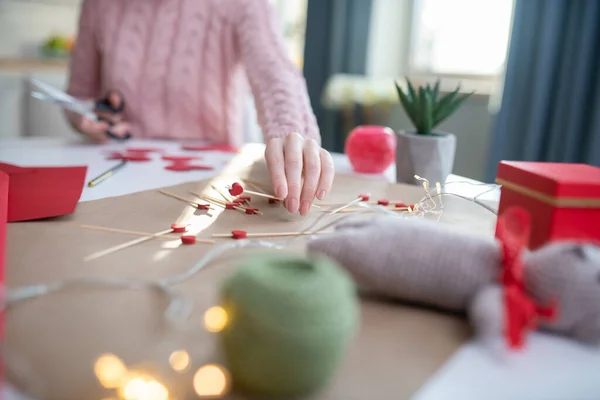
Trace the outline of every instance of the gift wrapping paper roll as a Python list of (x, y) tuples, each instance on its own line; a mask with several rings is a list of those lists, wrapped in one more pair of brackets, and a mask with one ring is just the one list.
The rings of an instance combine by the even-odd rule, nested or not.
[(306, 395), (319, 390), (328, 384), (342, 361), (348, 344), (352, 339), (360, 317), (359, 304), (355, 286), (348, 274), (333, 261), (322, 256), (307, 256), (281, 254), (260, 256), (246, 260), (222, 286), (222, 304), (228, 314), (228, 323), (221, 335), (224, 351), (235, 389), (248, 394), (271, 398)]

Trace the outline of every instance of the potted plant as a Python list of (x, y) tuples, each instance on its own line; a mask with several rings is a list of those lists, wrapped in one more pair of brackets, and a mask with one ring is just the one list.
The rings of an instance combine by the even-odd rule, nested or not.
[(401, 105), (414, 127), (414, 131), (401, 131), (397, 133), (396, 163), (397, 167), (397, 182), (417, 184), (414, 175), (418, 175), (428, 180), (433, 184), (438, 182), (443, 185), (453, 168), (456, 149), (456, 138), (453, 134), (434, 130), (438, 125), (457, 111), (463, 103), (472, 93), (460, 94), (460, 85), (453, 91), (444, 95), (440, 95), (440, 83), (438, 79), (433, 86), (429, 84), (415, 88), (410, 80), (406, 78), (406, 92), (402, 87), (400, 82), (395, 82)]

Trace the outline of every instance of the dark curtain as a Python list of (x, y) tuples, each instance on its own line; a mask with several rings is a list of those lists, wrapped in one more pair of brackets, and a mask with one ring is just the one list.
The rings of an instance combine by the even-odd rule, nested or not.
[(501, 160), (514, 160), (587, 163), (600, 166), (600, 0), (516, 0), (512, 34), (509, 52), (502, 104), (493, 132), (488, 173), (488, 181), (495, 178), (497, 163)]
[(340, 117), (337, 113), (324, 109), (321, 104), (321, 97), (327, 81), (332, 75), (340, 73), (361, 74), (365, 73), (372, 0), (308, 0), (305, 49), (304, 54), (304, 75), (307, 81), (309, 97), (320, 127), (323, 145), (327, 150), (339, 152), (343, 150), (345, 135)]

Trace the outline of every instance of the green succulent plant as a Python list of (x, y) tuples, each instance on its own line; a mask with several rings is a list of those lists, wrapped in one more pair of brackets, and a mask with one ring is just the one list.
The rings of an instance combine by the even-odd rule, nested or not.
[(431, 135), (436, 127), (458, 110), (464, 101), (475, 92), (459, 94), (460, 85), (453, 91), (440, 97), (440, 80), (438, 79), (433, 86), (429, 84), (415, 88), (409, 79), (406, 77), (407, 91), (405, 92), (398, 81), (395, 83), (402, 106), (408, 116), (416, 129), (416, 133), (420, 135)]

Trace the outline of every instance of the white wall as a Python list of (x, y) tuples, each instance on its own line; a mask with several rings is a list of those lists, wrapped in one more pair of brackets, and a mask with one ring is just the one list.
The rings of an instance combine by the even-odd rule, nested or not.
[[(407, 63), (410, 47), (410, 39), (412, 8), (412, 0), (374, 0), (367, 64), (367, 75), (374, 78), (389, 78), (392, 85), (394, 79), (403, 77), (407, 72)], [(494, 116), (489, 105), (490, 100), (488, 95), (477, 95), (467, 100), (461, 109), (440, 126), (440, 130), (454, 133), (458, 138), (456, 159), (454, 173), (480, 180), (484, 179), (489, 145)], [(386, 121), (378, 121), (396, 130), (413, 128), (401, 107), (398, 105), (393, 107), (390, 118)]]
[(25, 0), (0, 0), (0, 57), (30, 57), (38, 55), (39, 44), (53, 34), (67, 35), (76, 34), (80, 0), (47, 0), (43, 1)]

